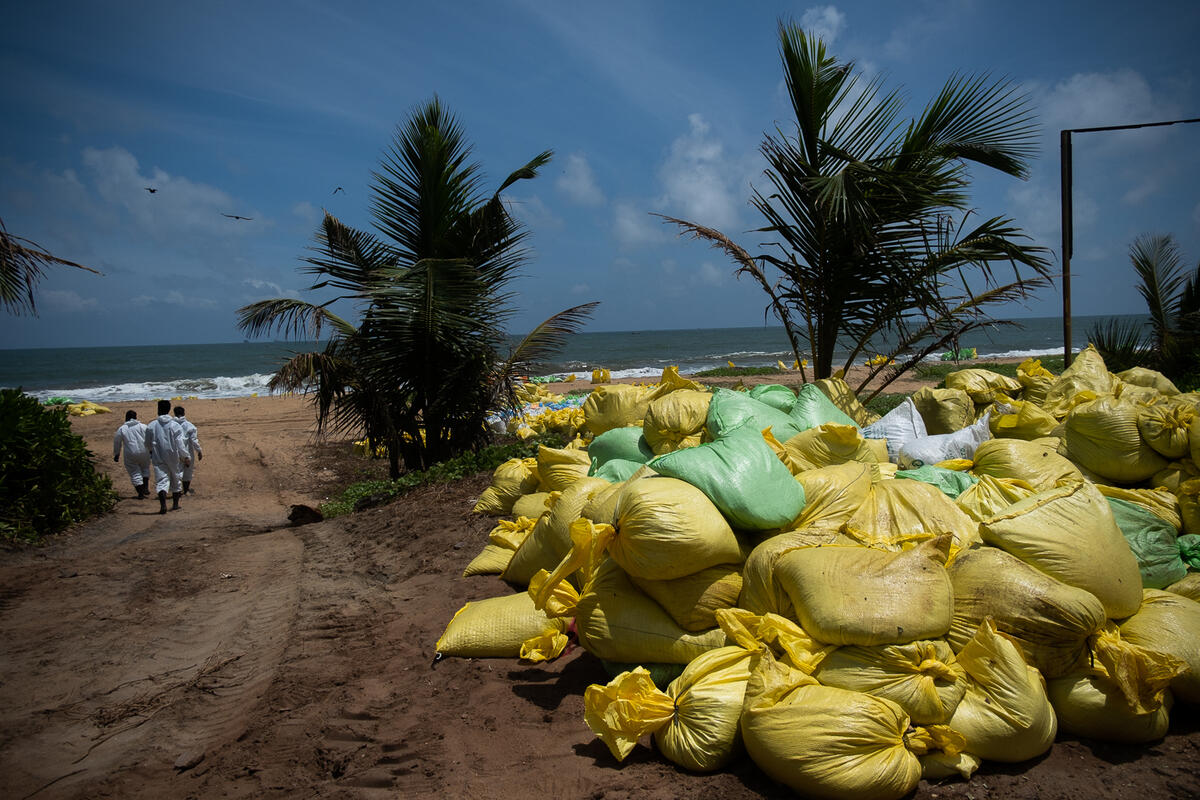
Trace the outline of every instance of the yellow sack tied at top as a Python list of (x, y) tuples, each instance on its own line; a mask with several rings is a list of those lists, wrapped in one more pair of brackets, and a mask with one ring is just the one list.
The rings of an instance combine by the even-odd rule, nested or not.
[(1097, 396), (1112, 394), (1119, 380), (1108, 371), (1102, 357), (1093, 345), (1089, 345), (1075, 356), (1070, 366), (1051, 385), (1042, 404), (1045, 409), (1057, 419), (1063, 419), (1076, 403), (1076, 396), (1083, 392), (1090, 392)]
[(963, 735), (965, 751), (985, 759), (1015, 763), (1035, 758), (1050, 750), (1057, 732), (1057, 718), (1047, 696), (1045, 682), (1040, 672), (1027, 663), (1018, 644), (998, 631), (990, 618), (986, 618), (958, 655), (958, 662), (968, 675), (967, 690), (949, 722), (951, 728)]
[(568, 620), (548, 617), (545, 612), (535, 608), (532, 598), (525, 592), (467, 603), (457, 612), (436, 644), (437, 652), (447, 656), (472, 657), (522, 657), (522, 644), (531, 639), (543, 640), (544, 635), (549, 634), (550, 647), (527, 652), (538, 660), (553, 658), (560, 654), (568, 642), (565, 632), (569, 624)]
[(971, 424), (974, 420), (975, 405), (970, 395), (964, 389), (936, 388), (926, 386), (914, 393), (911, 398), (925, 424), (927, 435), (941, 435), (955, 432)]
[(862, 462), (853, 461), (845, 463), (804, 471), (795, 476), (804, 489), (806, 504), (800, 515), (793, 523), (793, 529), (808, 527), (838, 528), (849, 519), (866, 500), (872, 488), (872, 474), (870, 466)]
[(978, 476), (978, 482), (960, 494), (953, 502), (972, 519), (980, 522), (1004, 511), (1019, 501), (1036, 494), (1036, 490), (1027, 482), (1012, 478), (997, 478), (987, 474)]
[(1197, 415), (1194, 408), (1186, 403), (1165, 401), (1158, 401), (1138, 406), (1137, 427), (1142, 437), (1149, 446), (1165, 458), (1174, 460), (1190, 456), (1189, 429)]
[(730, 641), (750, 651), (769, 648), (774, 657), (807, 674), (812, 674), (829, 654), (835, 651), (838, 647), (820, 643), (793, 621), (779, 615), (770, 613), (758, 615), (741, 608), (720, 610), (717, 614), (718, 622)]
[(793, 619), (795, 614), (791, 599), (775, 576), (776, 565), (781, 557), (793, 550), (827, 544), (855, 544), (836, 529), (823, 527), (806, 527), (769, 537), (753, 548), (742, 567), (743, 587), (738, 606), (756, 614), (774, 613)]
[(563, 448), (549, 448), (543, 445), (538, 445), (537, 466), (539, 477), (539, 488), (548, 491), (563, 491), (581, 478), (586, 477), (592, 461), (586, 451), (569, 447)]
[(655, 399), (647, 406), (642, 428), (644, 438), (656, 455), (668, 453), (684, 448), (696, 446), (701, 443), (711, 399), (711, 393), (694, 389), (681, 389)]
[[(1200, 704), (1200, 601), (1168, 591), (1145, 589), (1142, 606), (1138, 613), (1120, 623), (1120, 633), (1123, 640), (1146, 649), (1169, 655), (1185, 665), (1185, 670), (1171, 680), (1170, 687), (1176, 698), (1189, 703)], [(1200, 579), (1200, 573), (1193, 573), (1193, 577)]]
[(695, 658), (663, 693), (655, 688), (646, 670), (641, 667), (617, 676), (607, 686), (591, 685), (585, 691), (585, 721), (619, 761), (624, 759), (642, 736), (653, 734), (656, 746), (669, 761), (690, 771), (709, 772), (722, 768), (742, 751), (739, 723), (754, 653), (739, 646), (729, 646), (709, 651)]
[(936, 486), (916, 480), (887, 480), (873, 484), (867, 498), (842, 526), (842, 533), (864, 545), (889, 550), (897, 550), (947, 534), (951, 535), (950, 558), (979, 541), (978, 525)]
[(991, 409), (989, 420), (989, 427), (993, 437), (1032, 440), (1050, 435), (1058, 425), (1058, 421), (1034, 402), (1015, 400), (1000, 393)]
[(764, 438), (793, 474), (798, 475), (805, 471), (849, 462), (876, 463), (887, 460), (885, 440), (864, 439), (858, 427), (833, 423), (825, 423), (797, 434), (780, 444), (769, 428), (764, 434)]
[(1003, 512), (980, 523), (979, 529), (985, 543), (1001, 548), (1061, 582), (1087, 591), (1099, 599), (1108, 618), (1124, 618), (1136, 612), (1141, 603), (1142, 581), (1136, 557), (1114, 519), (1108, 502), (1091, 481), (1049, 489), (1018, 502)]
[(519, 548), (534, 526), (536, 521), (524, 516), (519, 516), (515, 521), (500, 520), (489, 534), (489, 542), (464, 570), (463, 577), (481, 574), (501, 574), (507, 566), (515, 551)]
[(970, 472), (978, 476), (987, 475), (998, 478), (1013, 478), (1022, 480), (1039, 490), (1052, 487), (1064, 482), (1078, 482), (1083, 477), (1078, 468), (1067, 459), (1057, 453), (1056, 448), (1040, 442), (1009, 439), (991, 439), (980, 443), (973, 456), (974, 464)]
[(797, 620), (806, 631), (823, 643), (842, 645), (867, 645), (898, 644), (944, 636), (951, 624), (953, 589), (944, 565), (952, 537), (946, 535), (922, 543), (909, 550), (898, 553), (865, 547), (830, 545), (793, 550), (778, 558), (773, 574), (792, 601)]
[(986, 369), (970, 368), (947, 373), (945, 383), (947, 389), (961, 389), (968, 394), (975, 405), (986, 405), (995, 401), (998, 393), (1015, 396), (1023, 388), (1018, 380)]
[(600, 385), (592, 390), (582, 405), (585, 421), (585, 426), (595, 437), (611, 429), (642, 424), (650, 403), (658, 394), (656, 388), (636, 386), (627, 384)]
[(1146, 480), (1166, 466), (1167, 460), (1148, 445), (1142, 437), (1138, 427), (1139, 406), (1110, 396), (1104, 396), (1075, 407), (1066, 418), (1064, 438), (1069, 458), (1073, 461), (1110, 482), (1130, 484)]
[(1101, 629), (1106, 619), (1104, 607), (1090, 592), (1062, 583), (999, 548), (985, 546), (971, 549), (961, 554), (948, 568), (954, 591), (952, 623), (945, 638), (960, 654), (987, 617), (991, 617), (997, 629), (1017, 641), (1031, 664), (1049, 678), (1068, 674), (1088, 657), (1087, 639)]
[(547, 511), (539, 517), (532, 530), (512, 556), (503, 574), (503, 579), (516, 584), (526, 585), (535, 573), (542, 569), (552, 570), (572, 548), (570, 525), (580, 517), (583, 508), (593, 494), (611, 486), (601, 478), (583, 477), (563, 491), (551, 491), (546, 501)]
[(910, 717), (914, 725), (946, 724), (966, 692), (967, 686), (966, 672), (958, 663), (949, 645), (943, 640), (924, 640), (905, 644), (870, 647), (854, 646), (841, 647), (826, 656), (813, 674), (824, 685), (868, 693), (897, 703)]
[(491, 484), (482, 494), (473, 509), (474, 513), (482, 513), (497, 516), (510, 513), (515, 501), (523, 495), (532, 492), (536, 489), (539, 478), (536, 458), (513, 458), (499, 465), (494, 472)]
[(1048, 392), (1057, 377), (1042, 365), (1039, 359), (1028, 358), (1017, 367), (1017, 379), (1022, 387), (1022, 399), (1042, 405)]
[(1168, 684), (1186, 667), (1175, 658), (1122, 641), (1117, 627), (1110, 623), (1093, 641), (1091, 667), (1048, 681), (1048, 695), (1058, 718), (1060, 729), (1073, 735), (1109, 741), (1135, 743), (1154, 741), (1166, 734), (1173, 700)]
[(775, 660), (768, 651), (758, 654), (746, 691), (741, 727), (748, 754), (765, 773), (804, 797), (838, 800), (897, 800), (912, 791), (923, 777), (920, 756), (939, 750), (952, 754), (961, 751), (963, 739), (945, 726), (910, 729), (908, 715), (894, 702), (867, 694), (821, 685), (814, 678)]
[(720, 609), (732, 608), (737, 605), (743, 584), (739, 565), (720, 565), (705, 569), (693, 574), (669, 580), (651, 580), (631, 577), (636, 586), (656, 602), (685, 630), (693, 632), (707, 630), (717, 626), (715, 614)]

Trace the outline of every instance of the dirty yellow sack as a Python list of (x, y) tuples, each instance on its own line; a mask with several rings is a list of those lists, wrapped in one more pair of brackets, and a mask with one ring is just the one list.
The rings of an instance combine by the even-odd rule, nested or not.
[(1145, 589), (1140, 611), (1120, 624), (1120, 635), (1124, 640), (1148, 650), (1168, 654), (1186, 665), (1185, 671), (1171, 680), (1170, 687), (1176, 698), (1189, 703), (1200, 704), (1200, 602), (1168, 591)]
[(481, 495), (472, 511), (497, 516), (510, 513), (517, 498), (536, 490), (539, 479), (537, 458), (513, 458), (499, 465), (494, 472), (491, 485)]
[(888, 480), (873, 484), (867, 498), (842, 526), (843, 533), (863, 545), (890, 550), (896, 550), (946, 534), (952, 535), (951, 556), (979, 541), (978, 524), (957, 506), (947, 495), (934, 485), (913, 480)]
[(1049, 677), (1064, 676), (1088, 658), (1088, 637), (1100, 630), (1106, 619), (1104, 608), (1096, 597), (1089, 592), (1062, 583), (999, 548), (984, 546), (963, 552), (948, 568), (954, 591), (952, 623), (946, 637), (954, 650), (961, 652), (987, 617), (991, 617), (998, 631), (1010, 636), (1019, 643), (1030, 664)]
[(717, 614), (717, 620), (731, 642), (736, 643), (748, 650), (757, 651), (767, 647), (772, 655), (786, 664), (807, 674), (812, 674), (827, 655), (837, 649), (834, 645), (821, 644), (793, 621), (779, 615), (770, 613), (758, 615), (741, 608), (720, 610)]
[(1123, 618), (1136, 612), (1141, 602), (1142, 581), (1137, 560), (1114, 518), (1108, 502), (1092, 483), (1085, 481), (1042, 491), (1017, 503), (1001, 513), (981, 522), (979, 528), (984, 542), (1003, 549), (1061, 582), (1086, 590), (1100, 600), (1109, 618)]
[(1089, 470), (1115, 483), (1132, 484), (1148, 479), (1167, 465), (1167, 461), (1143, 440), (1138, 427), (1139, 406), (1107, 396), (1076, 406), (1065, 419), (1065, 441), (1070, 459)]
[(769, 776), (804, 797), (838, 800), (897, 800), (912, 791), (921, 779), (922, 769), (919, 756), (940, 748), (952, 753), (961, 750), (961, 739), (943, 726), (909, 731), (909, 716), (892, 701), (859, 692), (819, 685), (812, 677), (776, 661), (765, 651), (756, 660), (746, 691), (741, 725), (746, 748), (753, 761)]
[(813, 427), (787, 439), (782, 445), (784, 453), (780, 454), (777, 438), (772, 435), (767, 440), (795, 474), (800, 474), (804, 471), (855, 461), (865, 463), (876, 463), (887, 460), (886, 443), (882, 440), (864, 439), (860, 430), (856, 426), (827, 423)]
[(972, 519), (978, 523), (1004, 511), (1014, 504), (1036, 493), (1035, 489), (1025, 481), (1011, 478), (996, 478), (990, 475), (981, 475), (975, 484), (960, 494), (953, 502)]
[(500, 520), (495, 528), (489, 533), (489, 542), (484, 548), (468, 565), (464, 570), (463, 577), (468, 577), (480, 574), (501, 574), (507, 566), (513, 555), (528, 536), (535, 524), (534, 520), (521, 516), (514, 521)]
[(540, 445), (538, 449), (537, 466), (539, 478), (539, 489), (546, 491), (562, 491), (581, 478), (586, 477), (591, 465), (591, 460), (586, 451), (569, 448), (556, 449)]
[(642, 424), (651, 401), (657, 396), (656, 389), (625, 384), (599, 385), (589, 394), (582, 407), (584, 414), (586, 428), (595, 436), (612, 429)]
[(850, 417), (860, 427), (867, 426), (878, 420), (880, 416), (863, 406), (849, 385), (841, 378), (827, 378), (812, 382), (839, 409)]
[(989, 418), (989, 427), (993, 437), (1032, 440), (1047, 436), (1058, 426), (1057, 420), (1035, 403), (1028, 401), (1015, 400), (1005, 395), (998, 395), (996, 403), (992, 406)]
[(853, 544), (834, 528), (821, 526), (804, 528), (770, 537), (753, 548), (742, 568), (743, 586), (738, 606), (756, 614), (774, 613), (789, 618), (796, 618), (791, 599), (775, 578), (775, 567), (781, 557), (796, 549), (834, 543)]
[(529, 535), (513, 555), (502, 575), (503, 580), (520, 585), (527, 585), (534, 574), (543, 569), (553, 570), (572, 547), (570, 525), (580, 517), (584, 506), (593, 494), (610, 486), (603, 479), (592, 477), (583, 477), (565, 490), (550, 493), (547, 503), (547, 512), (538, 519)]
[(967, 690), (966, 672), (958, 663), (949, 645), (943, 640), (925, 640), (906, 644), (870, 647), (850, 646), (838, 648), (824, 658), (813, 675), (824, 685), (862, 692), (891, 700), (899, 705), (910, 717), (914, 725), (946, 724)]
[(1179, 531), (1183, 526), (1178, 499), (1173, 493), (1165, 489), (1134, 489), (1110, 486), (1105, 484), (1096, 484), (1096, 488), (1107, 498), (1122, 500), (1139, 506), (1154, 514)]
[(1185, 403), (1175, 403), (1167, 401), (1141, 405), (1138, 410), (1137, 427), (1142, 437), (1149, 446), (1165, 458), (1175, 460), (1188, 457), (1190, 453), (1189, 428), (1196, 415), (1195, 409)]
[(1164, 395), (1169, 396), (1179, 395), (1180, 391), (1169, 378), (1157, 371), (1141, 367), (1133, 367), (1116, 374), (1117, 378), (1127, 383), (1138, 386), (1151, 388)]
[(1166, 587), (1165, 591), (1200, 602), (1200, 572), (1192, 572), (1182, 579)]
[(939, 638), (947, 632), (951, 622), (953, 589), (944, 566), (952, 537), (942, 536), (898, 553), (865, 547), (830, 545), (792, 550), (775, 561), (774, 577), (792, 601), (798, 623), (812, 636), (825, 643), (841, 645), (901, 644), (915, 640)]
[(523, 516), (535, 520), (547, 511), (547, 502), (550, 496), (550, 492), (533, 492), (528, 494), (521, 495), (512, 505), (512, 515), (518, 517)]
[(998, 392), (1011, 396), (1021, 392), (1022, 386), (1018, 380), (986, 369), (969, 368), (948, 373), (945, 378), (945, 384), (947, 389), (961, 389), (967, 393), (975, 405), (986, 405), (995, 401)]
[(1058, 419), (1063, 419), (1074, 405), (1076, 395), (1082, 392), (1089, 391), (1098, 396), (1112, 394), (1117, 384), (1118, 379), (1108, 371), (1103, 359), (1093, 345), (1089, 345), (1072, 359), (1072, 363), (1051, 385), (1042, 404), (1045, 409)]
[(1064, 481), (1075, 482), (1083, 479), (1079, 469), (1067, 459), (1057, 453), (1055, 448), (1042, 443), (1010, 439), (990, 439), (980, 444), (975, 451), (972, 473), (978, 476), (989, 475), (996, 478), (1014, 478), (1024, 481), (1038, 490), (1053, 487)]
[(1062, 731), (1078, 736), (1106, 741), (1130, 743), (1146, 743), (1160, 740), (1169, 728), (1169, 714), (1174, 701), (1169, 692), (1164, 697), (1164, 701), (1155, 711), (1144, 714), (1133, 714), (1116, 686), (1103, 678), (1084, 674), (1074, 674), (1048, 681), (1048, 692)]
[(1027, 663), (1018, 644), (997, 631), (991, 619), (985, 619), (975, 634), (959, 652), (957, 661), (969, 677), (966, 693), (949, 722), (950, 727), (965, 736), (964, 750), (984, 759), (1015, 763), (1035, 758), (1050, 750), (1057, 732), (1057, 718), (1047, 696), (1045, 682), (1040, 672)]
[(974, 421), (974, 402), (965, 390), (948, 388), (939, 389), (926, 386), (912, 394), (911, 398), (925, 423), (927, 435), (938, 435), (952, 433), (962, 429)]
[(1200, 534), (1200, 479), (1193, 478), (1180, 483), (1175, 493), (1178, 499), (1183, 533), (1188, 534)]
[(717, 626), (715, 614), (717, 610), (736, 606), (741, 593), (743, 582), (739, 565), (721, 565), (705, 569), (693, 574), (669, 580), (651, 580), (632, 577), (633, 583), (655, 601), (685, 630), (694, 632), (707, 630)]
[(549, 618), (543, 611), (537, 610), (529, 594), (523, 592), (468, 603), (457, 612), (436, 644), (437, 653), (447, 656), (472, 657), (519, 657), (523, 643), (548, 632), (557, 635), (557, 656), (567, 644), (566, 630), (570, 620)]
[(656, 456), (700, 444), (712, 396), (710, 392), (685, 389), (672, 392), (652, 401), (647, 408), (642, 428), (644, 438)]
[(1029, 358), (1022, 362), (1017, 369), (1017, 379), (1022, 387), (1022, 399), (1042, 405), (1049, 390), (1057, 377), (1042, 365), (1040, 360)]
[(851, 517), (867, 498), (872, 486), (872, 474), (869, 465), (856, 461), (804, 471), (797, 475), (796, 479), (804, 489), (806, 505), (793, 525), (796, 529), (808, 526), (838, 528)]
[(1200, 477), (1200, 471), (1189, 457), (1171, 463), (1165, 468), (1154, 475), (1146, 484), (1176, 493), (1185, 481)]

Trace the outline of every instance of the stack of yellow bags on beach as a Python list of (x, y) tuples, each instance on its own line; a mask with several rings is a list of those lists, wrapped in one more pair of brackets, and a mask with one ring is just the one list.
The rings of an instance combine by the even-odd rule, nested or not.
[(89, 416), (97, 414), (111, 413), (110, 409), (106, 407), (90, 401), (85, 400), (78, 403), (68, 404), (66, 408), (69, 415), (76, 416)]
[(454, 617), (436, 647), (444, 655), (542, 660), (558, 657), (574, 637), (613, 677), (586, 690), (584, 721), (620, 761), (647, 735), (674, 764), (695, 771), (716, 771), (745, 753), (771, 777), (807, 797), (900, 799), (925, 778), (970, 777), (983, 760), (1022, 762), (1044, 755), (1060, 732), (1106, 741), (1152, 742), (1164, 736), (1174, 704), (1200, 704), (1200, 395), (1181, 393), (1160, 374), (1136, 368), (1114, 376), (1091, 347), (1059, 376), (1030, 359), (1010, 378), (978, 368), (949, 374), (945, 388), (923, 390), (880, 419), (866, 410), (843, 381), (711, 391), (668, 370), (654, 386), (599, 385), (585, 401), (580, 439), (501, 466), (474, 510), (502, 518), (465, 574), (496, 574), (517, 591), (469, 604)]

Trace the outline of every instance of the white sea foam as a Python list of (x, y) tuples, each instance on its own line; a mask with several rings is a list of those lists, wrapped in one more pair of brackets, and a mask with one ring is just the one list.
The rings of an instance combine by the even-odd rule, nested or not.
[(126, 383), (102, 386), (51, 388), (25, 392), (41, 401), (55, 397), (65, 397), (75, 401), (88, 400), (99, 403), (152, 400), (161, 398), (192, 397), (203, 399), (241, 397), (268, 393), (267, 384), (272, 375), (265, 373), (236, 377), (221, 376), (206, 378), (190, 378), (171, 381)]

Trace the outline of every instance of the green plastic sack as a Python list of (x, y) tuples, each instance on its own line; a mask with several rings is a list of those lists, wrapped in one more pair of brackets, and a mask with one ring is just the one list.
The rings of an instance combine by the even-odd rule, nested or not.
[(644, 437), (642, 427), (633, 426), (611, 429), (595, 437), (589, 446), (587, 451), (592, 463), (591, 474), (608, 462), (614, 459), (620, 459), (644, 464), (654, 457), (654, 452)]
[(1177, 541), (1177, 545), (1181, 559), (1191, 568), (1200, 570), (1200, 535), (1194, 534), (1186, 534), (1178, 537)]
[(645, 466), (643, 463), (617, 458), (608, 461), (598, 468), (593, 464), (592, 476), (603, 479), (612, 483), (619, 483), (627, 480)]
[(796, 400), (790, 412), (790, 416), (803, 431), (827, 423), (833, 423), (858, 427), (855, 421), (835, 405), (819, 388), (812, 384), (806, 384), (798, 391)]
[(792, 417), (767, 404), (757, 400), (744, 393), (722, 388), (715, 388), (709, 407), (706, 425), (710, 438), (718, 439), (727, 432), (746, 425), (757, 432), (770, 427), (775, 437), (782, 442), (805, 430)]
[(753, 398), (773, 407), (785, 413), (790, 413), (796, 402), (797, 396), (793, 390), (786, 386), (779, 384), (762, 384), (750, 388), (748, 395)]
[(683, 480), (701, 490), (725, 516), (733, 527), (744, 530), (766, 530), (786, 526), (799, 515), (804, 506), (804, 490), (778, 458), (757, 429), (744, 426), (724, 433), (715, 441), (660, 456), (647, 465), (662, 475)]
[(962, 493), (977, 483), (979, 479), (969, 473), (947, 469), (931, 465), (926, 465), (915, 469), (907, 470), (898, 470), (895, 474), (895, 478), (915, 480), (934, 485), (949, 497), (956, 500)]
[(1163, 519), (1141, 506), (1123, 500), (1107, 497), (1115, 521), (1128, 542), (1137, 560), (1144, 588), (1161, 589), (1183, 578), (1187, 573), (1187, 567), (1182, 559), (1175, 529)]

